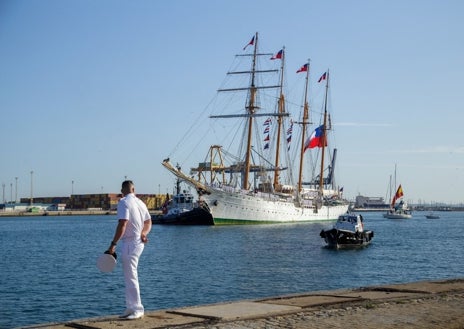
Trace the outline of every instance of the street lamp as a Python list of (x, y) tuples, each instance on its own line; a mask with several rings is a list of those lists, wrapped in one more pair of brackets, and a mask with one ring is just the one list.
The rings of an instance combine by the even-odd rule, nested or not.
[(31, 176), (31, 189), (30, 194), (31, 192), (30, 197), (30, 204), (32, 207), (33, 201), (33, 171), (30, 172)]

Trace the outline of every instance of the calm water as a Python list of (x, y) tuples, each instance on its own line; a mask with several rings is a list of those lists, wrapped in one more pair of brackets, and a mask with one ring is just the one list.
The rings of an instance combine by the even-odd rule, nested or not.
[[(154, 226), (141, 260), (139, 272), (143, 303), (147, 310), (152, 310), (302, 292), (421, 280), (464, 277), (464, 254), (461, 249), (464, 232), (464, 213), (453, 212), (441, 213), (441, 219), (435, 220), (426, 219), (423, 213), (416, 212), (411, 220), (385, 220), (380, 213), (364, 213), (366, 228), (374, 230), (376, 234), (371, 245), (363, 249), (338, 251), (327, 249), (319, 235), (321, 228), (331, 227), (331, 223), (213, 227), (180, 227)], [(0, 302), (0, 329), (43, 323), (121, 313), (125, 307), (121, 265), (111, 274), (100, 273), (95, 265), (96, 257), (106, 249), (113, 236), (116, 223), (114, 216), (64, 217), (0, 218)]]

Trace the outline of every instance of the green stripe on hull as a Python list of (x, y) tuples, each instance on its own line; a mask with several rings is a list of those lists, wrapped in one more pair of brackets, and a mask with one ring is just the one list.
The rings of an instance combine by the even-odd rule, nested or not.
[(299, 223), (320, 222), (324, 222), (336, 220), (336, 218), (334, 219), (321, 219), (302, 221), (273, 221), (251, 220), (229, 219), (218, 218), (214, 218), (213, 221), (214, 221), (214, 225), (246, 225), (267, 224), (288, 224)]
[(236, 225), (241, 224), (239, 225), (265, 224), (269, 224), (284, 223), (282, 222), (268, 221), (248, 220), (232, 219), (214, 218), (214, 225)]

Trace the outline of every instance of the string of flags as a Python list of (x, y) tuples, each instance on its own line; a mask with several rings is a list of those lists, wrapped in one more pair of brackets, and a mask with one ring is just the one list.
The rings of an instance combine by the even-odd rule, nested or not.
[(290, 126), (287, 130), (287, 140), (288, 150), (290, 150), (290, 146), (292, 138), (293, 124), (293, 120), (290, 121)]
[(271, 118), (270, 117), (266, 119), (263, 125), (265, 126), (264, 132), (265, 136), (264, 140), (265, 144), (264, 146), (264, 150), (269, 149), (270, 135), (270, 126), (272, 122)]

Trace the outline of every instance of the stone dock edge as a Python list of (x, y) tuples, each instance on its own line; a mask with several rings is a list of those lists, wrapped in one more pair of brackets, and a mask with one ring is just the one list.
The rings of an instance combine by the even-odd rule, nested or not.
[(401, 304), (413, 300), (428, 300), (438, 296), (457, 295), (464, 296), (464, 278), (430, 281), (421, 281), (408, 283), (383, 285), (325, 291), (319, 291), (251, 300), (246, 300), (164, 310), (146, 311), (145, 316), (141, 319), (129, 321), (121, 319), (116, 315), (112, 315), (94, 318), (80, 319), (64, 322), (50, 323), (24, 327), (20, 328), (61, 329), (75, 328), (82, 329), (138, 328), (144, 329), (153, 328), (235, 328), (233, 323), (239, 321), (256, 321), (260, 319), (271, 317), (278, 317), (285, 318), (301, 312), (318, 312), (333, 309), (360, 307), (367, 309), (374, 308), (382, 303)]

